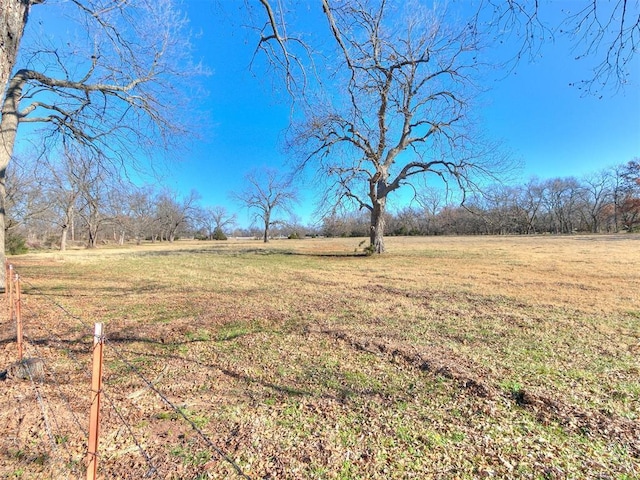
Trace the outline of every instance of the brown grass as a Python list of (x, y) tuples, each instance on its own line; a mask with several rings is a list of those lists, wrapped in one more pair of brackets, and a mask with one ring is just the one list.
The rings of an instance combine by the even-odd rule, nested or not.
[[(107, 322), (106, 391), (113, 403), (104, 407), (101, 468), (107, 478), (139, 478), (154, 464), (158, 478), (233, 478), (234, 470), (130, 369), (131, 365), (149, 380), (252, 478), (640, 478), (640, 236), (619, 236), (532, 237), (388, 238), (389, 253), (381, 257), (363, 257), (359, 239), (282, 240), (265, 245), (254, 241), (188, 242), (29, 255), (11, 259), (25, 280), (24, 310), (29, 352), (47, 361), (48, 378), (40, 387), (40, 408), (30, 382), (4, 381), (1, 400), (0, 474), (10, 477), (79, 475), (83, 458), (83, 435), (75, 417), (86, 418), (88, 385), (84, 372), (93, 321)], [(4, 320), (0, 366), (14, 362), (13, 328)]]

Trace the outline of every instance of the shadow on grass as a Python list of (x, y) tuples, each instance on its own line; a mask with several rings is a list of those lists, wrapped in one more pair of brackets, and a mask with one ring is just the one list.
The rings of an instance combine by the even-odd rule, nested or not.
[[(259, 377), (250, 375), (216, 363), (211, 363), (185, 357), (172, 352), (158, 353), (146, 351), (140, 351), (124, 348), (120, 350), (119, 355), (125, 354), (134, 358), (143, 357), (153, 359), (165, 364), (172, 360), (181, 362), (188, 365), (193, 365), (206, 370), (216, 370), (228, 377), (248, 385), (258, 385), (274, 392), (295, 398), (302, 397), (321, 398), (338, 402), (343, 404), (351, 398), (360, 396), (379, 397), (381, 393), (375, 390), (366, 390), (355, 389), (343, 384), (341, 376), (331, 374), (330, 382), (336, 385), (324, 387), (331, 392), (321, 393), (313, 390), (275, 383)], [(178, 348), (187, 344), (202, 343), (215, 343), (215, 340), (203, 340), (197, 339), (193, 340), (170, 342), (164, 342), (149, 338), (122, 336), (116, 336), (109, 339), (110, 343), (125, 344), (139, 342), (149, 344), (155, 344), (169, 349)], [(133, 368), (129, 367), (129, 371), (141, 375), (139, 371), (133, 372)], [(186, 371), (193, 371), (188, 367)], [(217, 340), (220, 342), (228, 340)]]
[(335, 257), (339, 258), (346, 257), (364, 257), (368, 256), (366, 252), (359, 251), (349, 252), (326, 252), (322, 253), (312, 252), (302, 252), (288, 249), (266, 248), (231, 248), (227, 249), (211, 248), (190, 248), (170, 250), (127, 252), (122, 253), (123, 256), (152, 257), (165, 257), (189, 255), (203, 255), (236, 256), (249, 255), (272, 256), (281, 255), (288, 256), (315, 257)]
[(127, 286), (129, 287), (116, 286), (110, 287), (102, 285), (97, 285), (94, 287), (84, 285), (79, 289), (73, 292), (69, 292), (69, 287), (65, 285), (46, 287), (42, 287), (27, 285), (23, 287), (22, 295), (30, 295), (53, 299), (56, 298), (70, 298), (82, 296), (86, 296), (97, 297), (101, 296), (120, 297), (127, 297), (131, 295), (139, 295), (151, 293), (158, 293), (172, 290), (174, 287), (170, 284), (151, 283), (139, 286)]

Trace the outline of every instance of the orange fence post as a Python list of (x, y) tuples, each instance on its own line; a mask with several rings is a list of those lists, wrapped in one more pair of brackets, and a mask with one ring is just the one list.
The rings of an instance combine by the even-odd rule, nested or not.
[(7, 259), (5, 262), (5, 297), (8, 302), (9, 298), (9, 289), (8, 282), (10, 281), (9, 262)]
[(8, 264), (7, 269), (8, 273), (5, 279), (5, 288), (7, 292), (8, 298), (8, 309), (9, 321), (13, 321), (13, 280), (12, 282), (13, 276), (13, 265)]
[(16, 335), (18, 352), (19, 360), (22, 361), (23, 357), (23, 328), (21, 314), (21, 295), (20, 278), (16, 273), (15, 278), (15, 303), (16, 325)]
[(89, 432), (88, 455), (87, 480), (95, 480), (97, 475), (98, 460), (99, 418), (102, 387), (103, 353), (103, 346), (104, 342), (103, 335), (103, 323), (96, 323), (94, 331), (92, 380), (91, 391), (91, 406)]

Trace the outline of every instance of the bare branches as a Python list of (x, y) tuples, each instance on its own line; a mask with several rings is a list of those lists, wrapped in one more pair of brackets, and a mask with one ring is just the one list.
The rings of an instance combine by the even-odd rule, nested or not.
[[(479, 7), (476, 23), (479, 27), (495, 32), (496, 37), (502, 42), (510, 42), (517, 46), (515, 53), (516, 62), (526, 55), (536, 57), (547, 40), (560, 36), (566, 36), (572, 42), (576, 60), (593, 61), (592, 74), (590, 78), (579, 79), (574, 83), (587, 92), (598, 94), (605, 88), (618, 89), (627, 84), (632, 62), (640, 44), (640, 3), (636, 0), (584, 0), (565, 3), (558, 14), (563, 16), (560, 21), (546, 13), (554, 8), (552, 5), (522, 0), (488, 0)], [(488, 17), (483, 28), (481, 19), (483, 16)]]
[(350, 58), (348, 50), (342, 38), (342, 36), (339, 30), (330, 5), (328, 0), (322, 0), (323, 12), (329, 24), (331, 32), (336, 42), (339, 46), (342, 51), (344, 58), (349, 69), (353, 71), (354, 67)]
[[(287, 67), (290, 67), (289, 56), (286, 45), (287, 39), (280, 34), (279, 30), (280, 28), (277, 21), (272, 7), (268, 0), (259, 0), (266, 12), (268, 20), (267, 19), (267, 24), (270, 28), (272, 33), (266, 36), (263, 34), (257, 47), (259, 48), (263, 44), (275, 39), (283, 55), (283, 59)], [(287, 68), (287, 73), (289, 76), (289, 68)]]
[(335, 203), (348, 202), (371, 213), (371, 245), (375, 252), (383, 252), (384, 217), (388, 198), (391, 193), (425, 175), (439, 177), (445, 184), (450, 182), (464, 192), (477, 186), (475, 175), (483, 176), (492, 172), (486, 161), (490, 148), (476, 148), (470, 132), (470, 98), (479, 90), (474, 80), (479, 64), (476, 56), (481, 44), (478, 31), (464, 24), (456, 28), (445, 25), (442, 11), (434, 12), (423, 7), (389, 6), (382, 0), (335, 1), (323, 0), (324, 12), (339, 60), (327, 66), (336, 85), (332, 104), (321, 102), (311, 105), (306, 112), (306, 121), (293, 130), (292, 144), (300, 153), (301, 165), (315, 165), (327, 181), (328, 195)]
[(183, 130), (184, 116), (178, 113), (186, 98), (179, 90), (181, 83), (202, 70), (189, 64), (188, 43), (182, 31), (185, 20), (173, 9), (171, 0), (153, 1), (147, 0), (108, 2), (97, 0), (73, 0), (70, 4), (76, 7), (77, 20), (84, 29), (87, 37), (84, 42), (69, 42), (65, 45), (51, 44), (41, 48), (39, 39), (26, 48), (24, 58), (29, 67), (18, 70), (12, 77), (3, 106), (1, 133), (6, 155), (10, 156), (18, 123), (41, 123), (47, 131), (44, 138), (72, 139), (101, 153), (124, 162), (139, 157), (140, 147), (156, 148), (173, 144)]
[(291, 212), (292, 205), (297, 202), (298, 196), (289, 179), (282, 178), (277, 170), (269, 168), (251, 171), (245, 175), (246, 187), (243, 191), (232, 193), (233, 198), (253, 213), (254, 219), (263, 225), (263, 240), (266, 244), (269, 240), (269, 231), (271, 226), (281, 222), (273, 217), (277, 211)]
[[(567, 16), (559, 29), (560, 33), (569, 35), (575, 41), (575, 50), (579, 52), (576, 59), (584, 59), (590, 57), (599, 58), (593, 70), (593, 78), (580, 82), (588, 90), (597, 92), (608, 85), (613, 84), (616, 89), (627, 83), (629, 75), (628, 69), (640, 43), (640, 6), (636, 0), (617, 0), (613, 2), (605, 2), (592, 0), (576, 13), (567, 12)], [(604, 49), (604, 54), (599, 53)]]
[(269, 64), (281, 72), (284, 78), (286, 88), (292, 100), (303, 100), (308, 82), (308, 73), (314, 71), (312, 50), (309, 44), (300, 38), (288, 35), (284, 7), (279, 0), (275, 10), (270, 0), (258, 0), (268, 19), (258, 29), (260, 37), (253, 55), (252, 65), (259, 51), (266, 55)]

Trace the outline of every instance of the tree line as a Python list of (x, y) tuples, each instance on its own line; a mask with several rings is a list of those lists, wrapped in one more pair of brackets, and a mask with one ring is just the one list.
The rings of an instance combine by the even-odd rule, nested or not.
[(167, 188), (155, 186), (137, 186), (113, 165), (94, 161), (88, 156), (67, 152), (61, 161), (38, 161), (37, 166), (16, 159), (9, 168), (6, 199), (9, 211), (6, 224), (9, 250), (24, 243), (32, 247), (56, 247), (64, 251), (69, 243), (85, 245), (90, 248), (106, 242), (121, 244), (128, 242), (139, 243), (146, 239), (154, 241), (171, 241), (193, 231), (195, 224), (212, 239), (216, 228), (220, 229), (234, 218), (215, 208), (202, 208), (198, 203), (200, 196), (195, 190), (186, 195), (180, 195)]
[[(256, 237), (267, 241), (273, 237), (329, 236), (334, 237), (369, 236), (370, 219), (367, 211), (352, 211), (315, 218), (310, 225), (303, 225), (292, 208), (295, 191), (290, 183), (282, 182), (273, 170), (250, 172), (245, 190), (231, 194), (239, 206), (254, 210), (251, 225), (239, 225), (237, 213), (219, 205), (203, 205), (199, 194), (195, 190), (183, 195), (162, 186), (136, 186), (116, 169), (68, 152), (60, 162), (39, 162), (38, 168), (17, 160), (10, 166), (7, 199), (9, 210), (7, 226), (10, 250), (23, 246), (66, 249), (69, 244), (96, 247), (104, 243), (114, 244), (173, 241), (179, 238), (195, 238), (203, 240), (226, 240), (228, 236)], [(604, 233), (629, 232), (640, 230), (640, 161), (636, 159), (580, 178), (532, 179), (521, 185), (493, 185), (461, 205), (448, 199), (444, 190), (429, 187), (418, 192), (411, 205), (386, 213), (385, 221), (389, 235), (471, 235)]]
[(226, 240), (229, 235), (262, 238), (265, 242), (274, 236), (298, 237), (314, 230), (302, 226), (292, 210), (298, 194), (290, 182), (275, 169), (265, 168), (248, 172), (245, 176), (245, 185), (241, 191), (229, 193), (230, 198), (241, 208), (249, 209), (251, 225), (245, 226), (239, 225), (236, 213), (221, 205), (203, 205), (201, 195), (195, 190), (182, 194), (160, 184), (137, 186), (129, 177), (127, 171), (117, 164), (95, 161), (91, 151), (67, 149), (62, 155), (52, 158), (14, 159), (8, 170), (6, 203), (8, 207), (6, 226), (8, 238), (7, 249), (9, 253), (18, 253), (27, 248), (56, 248), (64, 251), (70, 245), (94, 248), (106, 243), (115, 244), (174, 241), (180, 238), (194, 238), (202, 240)]
[[(477, 235), (603, 233), (633, 232), (640, 230), (640, 160), (635, 160), (596, 172), (579, 179), (575, 177), (544, 179), (533, 178), (521, 185), (494, 185), (460, 205), (447, 201), (443, 190), (431, 189), (416, 195), (416, 206), (409, 206), (387, 215), (388, 235)], [(350, 213), (326, 218), (323, 222), (322, 229), (324, 235), (335, 236), (368, 236), (368, 215)]]

